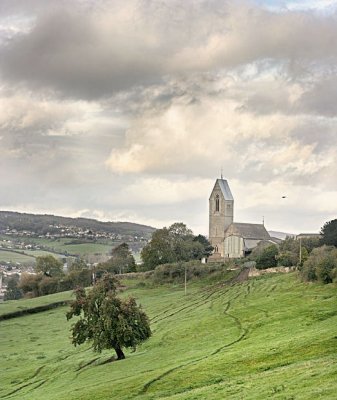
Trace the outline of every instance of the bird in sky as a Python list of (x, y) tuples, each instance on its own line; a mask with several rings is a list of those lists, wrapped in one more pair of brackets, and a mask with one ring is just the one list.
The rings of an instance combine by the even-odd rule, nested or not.
[(282, 196), (283, 199), (288, 197), (286, 196)]

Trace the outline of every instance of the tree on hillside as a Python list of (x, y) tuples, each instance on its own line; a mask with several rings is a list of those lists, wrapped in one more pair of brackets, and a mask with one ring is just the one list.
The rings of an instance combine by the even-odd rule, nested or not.
[(194, 259), (201, 259), (203, 256), (204, 248), (200, 242), (194, 241), (194, 237), (193, 233), (185, 224), (180, 222), (172, 224), (168, 229), (170, 240), (171, 248), (175, 261), (188, 261)]
[(72, 343), (76, 346), (88, 341), (92, 342), (94, 351), (100, 352), (105, 349), (115, 349), (118, 361), (125, 358), (123, 348), (135, 348), (151, 336), (151, 332), (148, 318), (144, 311), (136, 303), (135, 298), (121, 299), (116, 296), (118, 281), (112, 274), (106, 274), (97, 283), (88, 294), (83, 288), (79, 288), (75, 291), (76, 299), (72, 302), (70, 310), (66, 315), (68, 320), (75, 316), (81, 317), (72, 327)]
[(325, 223), (321, 229), (321, 234), (322, 236), (321, 240), (321, 244), (326, 245), (331, 245), (337, 247), (337, 219), (335, 219)]
[(127, 243), (124, 242), (118, 246), (112, 249), (110, 262), (115, 271), (114, 272), (118, 271), (119, 273), (136, 272), (136, 266), (135, 259)]
[(163, 228), (155, 231), (152, 235), (151, 241), (142, 249), (141, 253), (141, 257), (146, 269), (149, 270), (153, 270), (157, 265), (164, 264), (176, 261), (175, 258), (176, 258), (172, 248), (171, 239), (169, 232), (167, 228)]
[(189, 238), (193, 238), (193, 233), (184, 223), (180, 222), (175, 222), (177, 223), (173, 223), (168, 229), (170, 236), (180, 241)]
[(204, 235), (198, 234), (200, 235), (195, 236), (193, 240), (194, 242), (198, 242), (202, 245), (204, 249), (203, 254), (204, 257), (209, 257), (213, 252), (214, 248)]
[(281, 266), (288, 267), (295, 266), (299, 263), (300, 245), (300, 241), (295, 239), (294, 237), (290, 237), (288, 236), (280, 243), (279, 248), (279, 253), (277, 257), (278, 263)]
[(144, 269), (151, 270), (160, 265), (170, 263), (200, 259), (205, 255), (206, 248), (208, 252), (210, 244), (205, 237), (206, 242), (200, 239), (201, 235), (194, 237), (193, 232), (182, 223), (174, 223), (168, 228), (159, 229), (153, 233), (151, 241), (143, 248), (141, 255), (144, 265)]
[(40, 273), (42, 273), (47, 276), (52, 277), (58, 277), (63, 275), (63, 263), (51, 255), (47, 255), (45, 256), (38, 256), (36, 259), (35, 272)]
[(68, 272), (76, 271), (80, 271), (86, 269), (88, 269), (88, 267), (86, 263), (83, 259), (79, 258), (77, 258), (77, 259), (70, 263), (70, 264), (68, 267)]
[(96, 271), (99, 276), (106, 272), (118, 274), (132, 272), (136, 272), (136, 264), (135, 259), (127, 243), (123, 243), (118, 246), (112, 249), (111, 253), (111, 257), (108, 261), (100, 263), (97, 267)]

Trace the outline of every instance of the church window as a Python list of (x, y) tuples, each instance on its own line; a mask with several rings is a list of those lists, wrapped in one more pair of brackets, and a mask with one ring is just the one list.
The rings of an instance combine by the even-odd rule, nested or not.
[(216, 195), (215, 204), (215, 211), (218, 212), (220, 208), (220, 202), (219, 195)]

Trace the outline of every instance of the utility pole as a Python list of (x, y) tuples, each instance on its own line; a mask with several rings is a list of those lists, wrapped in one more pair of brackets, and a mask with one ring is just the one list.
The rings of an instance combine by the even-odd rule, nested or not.
[(299, 253), (299, 265), (301, 265), (302, 259), (302, 247), (301, 245), (302, 239), (300, 236), (299, 241), (300, 246)]
[(187, 293), (187, 268), (185, 263), (185, 271), (184, 278), (184, 282), (185, 296)]

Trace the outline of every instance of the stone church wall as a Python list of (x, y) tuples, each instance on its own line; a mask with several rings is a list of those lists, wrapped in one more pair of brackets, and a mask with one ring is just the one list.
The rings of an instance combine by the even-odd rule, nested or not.
[(227, 258), (240, 258), (244, 256), (244, 242), (242, 237), (238, 236), (230, 236), (225, 238), (224, 243), (224, 257)]

